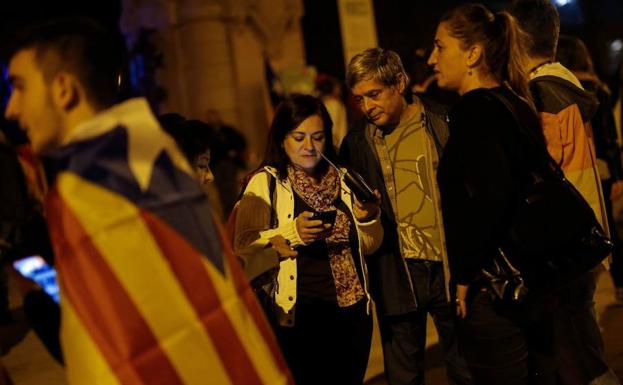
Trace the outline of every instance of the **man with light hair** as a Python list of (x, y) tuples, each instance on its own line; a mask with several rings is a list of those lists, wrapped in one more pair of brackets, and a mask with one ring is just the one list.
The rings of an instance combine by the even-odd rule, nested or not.
[(437, 165), (448, 135), (445, 110), (417, 97), (409, 104), (405, 97), (409, 80), (400, 58), (395, 52), (379, 48), (370, 48), (356, 55), (348, 64), (346, 82), (367, 120), (351, 130), (343, 142), (340, 154), (344, 162), (366, 179), (373, 189), (378, 189), (382, 196), (382, 220), (386, 235), (382, 245), (376, 253), (368, 259), (371, 291), (376, 303), (388, 381), (391, 385), (423, 384), (427, 313), (432, 315), (437, 329), (451, 384), (470, 384), (467, 366), (458, 352), (456, 341), (456, 309), (450, 298), (448, 281), (449, 275), (438, 187), (436, 183)]

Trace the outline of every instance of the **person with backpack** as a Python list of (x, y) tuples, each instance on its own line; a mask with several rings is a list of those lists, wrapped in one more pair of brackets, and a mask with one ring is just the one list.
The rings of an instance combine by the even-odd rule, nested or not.
[[(575, 186), (584, 199), (588, 202), (603, 227), (608, 231), (608, 219), (606, 201), (603, 193), (599, 167), (602, 151), (596, 152), (596, 141), (600, 141), (592, 126), (592, 120), (599, 107), (597, 98), (585, 89), (578, 78), (561, 63), (555, 61), (560, 31), (560, 16), (555, 5), (547, 0), (514, 0), (509, 9), (521, 28), (528, 36), (528, 45), (525, 51), (528, 58), (524, 65), (524, 71), (528, 74), (530, 91), (534, 101), (549, 154), (560, 166), (566, 179)], [(604, 267), (598, 266), (556, 293), (556, 305), (552, 308), (554, 320), (554, 352), (560, 383), (564, 385), (578, 385), (597, 384), (620, 385), (619, 381), (604, 359), (604, 346), (599, 325), (596, 318), (594, 297), (597, 286), (597, 279)]]
[[(253, 279), (268, 271), (269, 300), (273, 306), (265, 307), (273, 323), (275, 333), (297, 384), (317, 384), (322, 383), (361, 384), (364, 378), (371, 343), (372, 321), (364, 256), (373, 253), (381, 244), (383, 236), (378, 202), (359, 203), (343, 179), (345, 170), (333, 167), (326, 159), (335, 162), (337, 157), (332, 142), (332, 122), (325, 107), (319, 99), (306, 95), (292, 95), (278, 107), (270, 130), (265, 158), (261, 166), (250, 178), (237, 208), (234, 242), (234, 251), (242, 261), (249, 278)], [(289, 246), (291, 253), (282, 253), (271, 247), (273, 240), (281, 240)]]

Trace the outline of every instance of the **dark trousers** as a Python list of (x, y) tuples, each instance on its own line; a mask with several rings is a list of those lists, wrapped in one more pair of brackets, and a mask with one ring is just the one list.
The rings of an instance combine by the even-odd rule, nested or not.
[(544, 309), (548, 307), (544, 303), (508, 306), (495, 303), (490, 292), (477, 287), (471, 287), (467, 315), (460, 323), (459, 347), (467, 362), (475, 385), (522, 385), (533, 384), (546, 385), (555, 384), (555, 369), (553, 359), (551, 317)]
[(370, 350), (372, 331), (372, 317), (366, 313), (366, 302), (362, 300), (356, 304), (346, 308), (340, 308), (337, 304), (328, 302), (302, 303), (296, 303), (296, 317), (294, 327), (275, 326), (276, 335), (287, 362), (297, 385), (341, 384), (346, 385), (362, 385), (364, 378)]
[(443, 267), (440, 262), (408, 260), (407, 264), (415, 290), (416, 298), (418, 302), (418, 310), (408, 314), (396, 316), (383, 316), (379, 314), (380, 329), (383, 348), (386, 374), (389, 384), (394, 385), (424, 385), (426, 334), (427, 314), (430, 313), (434, 321), (438, 334), (447, 369), (448, 378), (451, 384), (470, 384), (469, 373), (463, 358), (459, 355), (456, 342), (456, 330), (457, 322), (454, 305), (446, 300)]
[(586, 385), (596, 378), (607, 372), (608, 368), (603, 357), (603, 343), (596, 317), (593, 298), (596, 287), (596, 278), (594, 273), (589, 272), (571, 285), (559, 291), (557, 297), (558, 303), (554, 310), (555, 344), (555, 351), (561, 384), (566, 385)]

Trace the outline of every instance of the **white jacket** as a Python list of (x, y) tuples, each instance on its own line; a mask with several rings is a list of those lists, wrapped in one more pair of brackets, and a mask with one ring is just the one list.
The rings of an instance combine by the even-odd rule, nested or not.
[[(269, 246), (269, 239), (280, 234), (294, 247), (306, 244), (301, 239), (296, 228), (294, 212), (294, 194), (289, 180), (279, 180), (275, 168), (265, 167), (264, 172), (259, 172), (251, 178), (240, 201), (236, 218), (236, 226), (234, 244), (234, 251), (241, 260), (249, 278), (252, 279), (279, 264), (279, 272), (277, 278), (278, 287), (275, 296), (276, 303), (286, 315), (292, 315), (297, 296), (297, 261), (293, 259), (279, 260), (277, 253)], [(367, 268), (363, 256), (374, 253), (381, 245), (384, 233), (379, 216), (371, 221), (363, 223), (355, 221), (359, 242), (359, 255), (364, 277), (363, 285), (368, 302)], [(277, 228), (270, 228), (270, 213), (271, 199), (269, 195), (269, 184), (272, 177), (276, 178), (274, 206), (278, 222)], [(353, 202), (350, 190), (342, 180), (340, 197), (347, 207), (352, 211)], [(292, 324), (293, 319), (288, 320), (281, 317), (282, 324)]]

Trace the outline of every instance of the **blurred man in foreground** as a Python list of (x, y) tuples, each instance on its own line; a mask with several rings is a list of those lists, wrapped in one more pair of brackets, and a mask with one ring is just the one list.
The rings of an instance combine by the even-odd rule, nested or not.
[(5, 114), (18, 122), (28, 135), (35, 153), (52, 158), (56, 164), (56, 173), (46, 203), (47, 216), (60, 280), (62, 321), (61, 337), (69, 384), (206, 384), (291, 384), (290, 376), (254, 296), (229, 250), (225, 250), (209, 215), (207, 199), (193, 179), (192, 170), (170, 137), (163, 132), (144, 99), (133, 99), (115, 105), (121, 56), (116, 50), (108, 33), (87, 20), (64, 20), (34, 28), (20, 39), (13, 50), (9, 66), (9, 76), (13, 89)]

